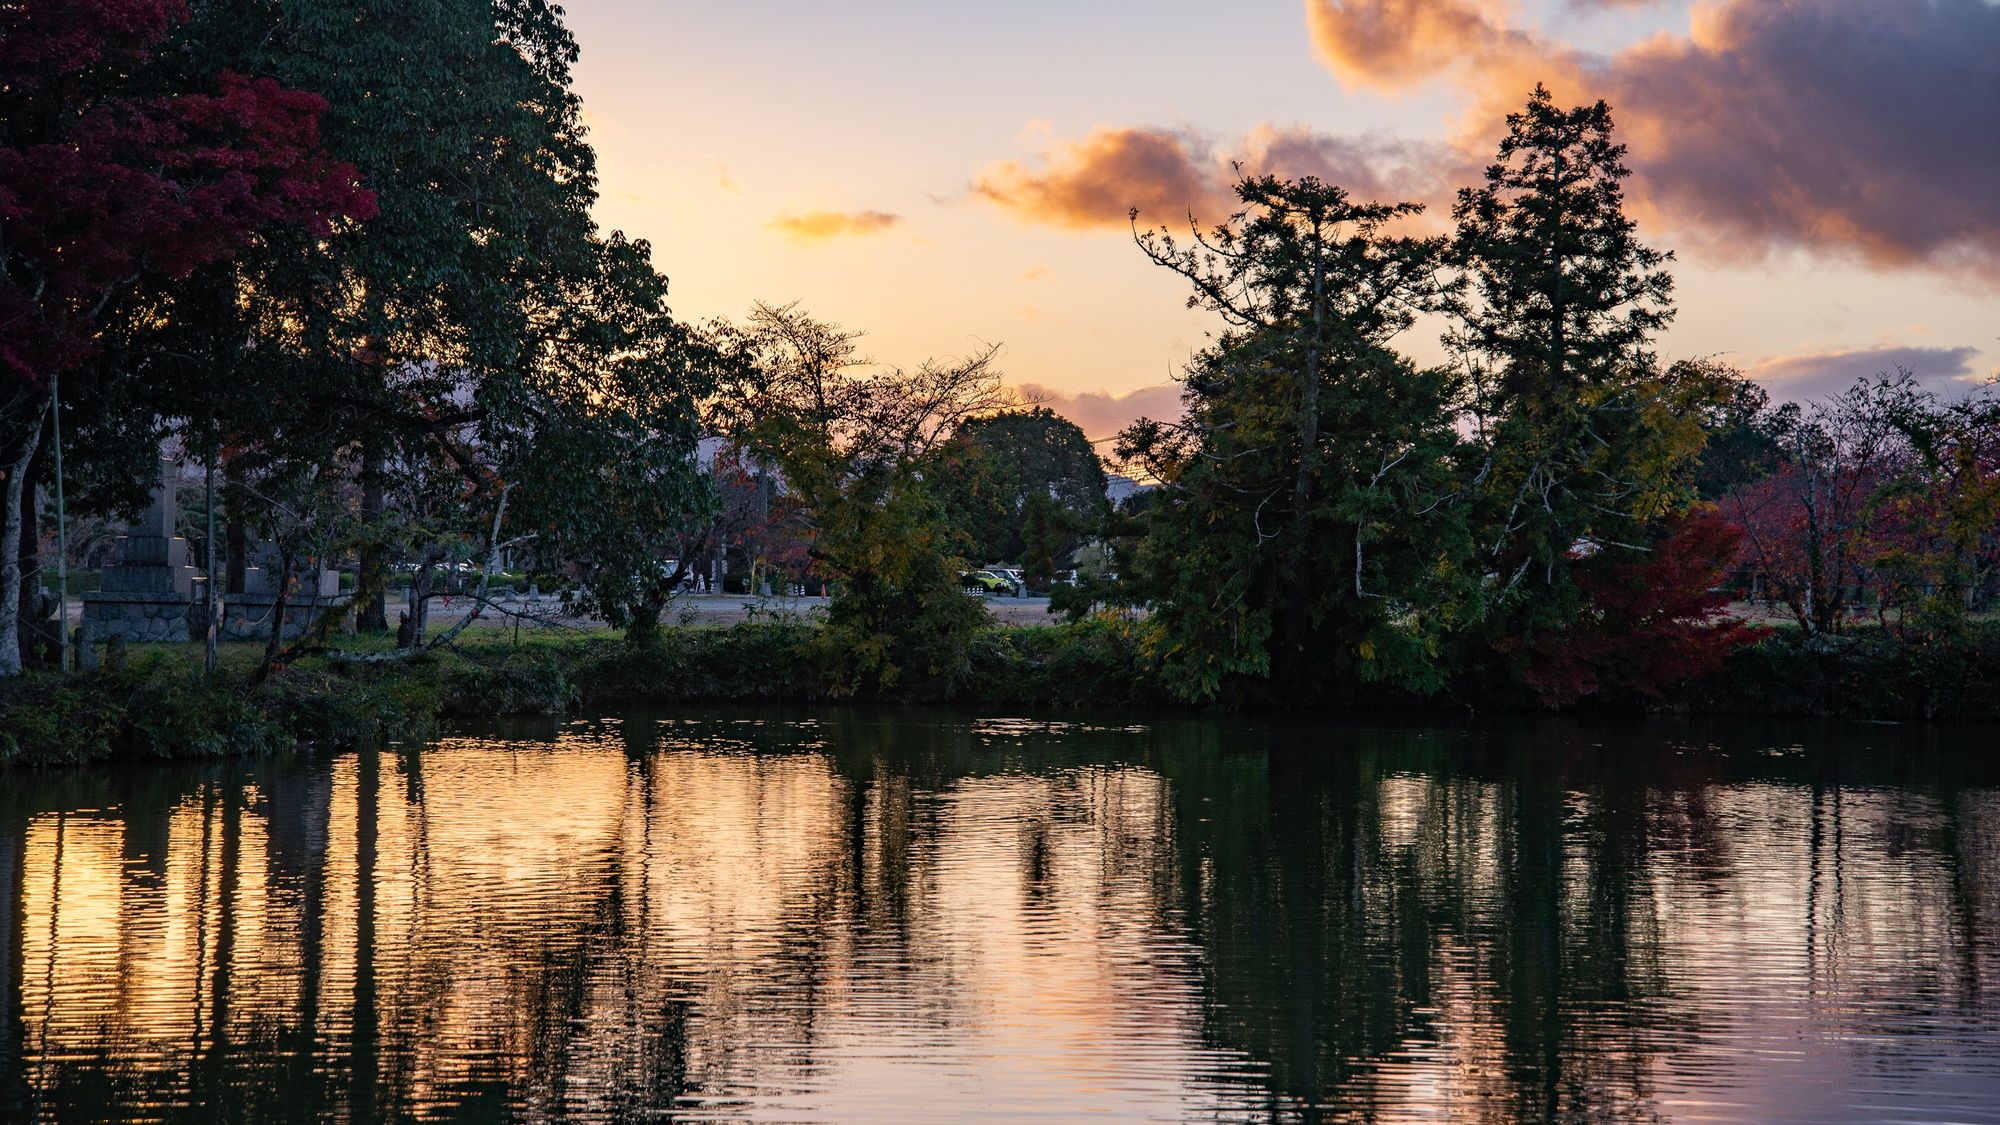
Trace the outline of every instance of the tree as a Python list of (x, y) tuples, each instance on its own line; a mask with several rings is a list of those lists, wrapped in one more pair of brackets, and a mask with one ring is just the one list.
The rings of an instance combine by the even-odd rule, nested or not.
[(1562, 111), (1539, 85), (1524, 110), (1507, 116), (1508, 131), (1481, 187), (1460, 190), (1451, 255), (1468, 282), (1451, 301), (1457, 327), (1447, 341), (1468, 371), (1472, 429), (1484, 452), (1477, 494), (1484, 570), (1499, 576), (1490, 620), (1497, 628), (1518, 632), (1560, 622), (1580, 606), (1567, 577), (1578, 542), (1627, 552), (1644, 546), (1649, 524), (1690, 499), (1692, 463), (1704, 444), (1700, 421), (1722, 389), (1712, 372), (1691, 364), (1658, 371), (1650, 339), (1672, 319), (1670, 255), (1643, 245), (1623, 208), (1624, 146), (1613, 141), (1613, 121), (1605, 102)]
[(950, 438), (971, 418), (996, 411), (1008, 403), (987, 349), (963, 360), (929, 361), (913, 369), (871, 365), (859, 356), (854, 334), (812, 319), (791, 306), (758, 306), (745, 327), (719, 327), (734, 373), (719, 393), (719, 421), (725, 435), (780, 470), (783, 503), (796, 514), (808, 541), (813, 570), (834, 588), (818, 650), (836, 695), (878, 691), (948, 694), (965, 672), (970, 634), (988, 619), (984, 607), (960, 589), (965, 539), (947, 520), (933, 481)]
[(1073, 512), (1045, 493), (1034, 493), (1027, 496), (1022, 523), (1022, 549), (1018, 556), (1023, 566), (1023, 584), (1031, 590), (1048, 590), (1053, 586), (1058, 571), (1064, 569), (1090, 529), (1102, 522), (1086, 522), (1086, 517)]
[(1736, 489), (1722, 499), (1722, 510), (1744, 532), (1743, 560), (1810, 637), (1838, 636), (1846, 630), (1856, 610), (1871, 600), (1877, 619), (1908, 644), (1960, 640), (1967, 618), (2000, 562), (2000, 408), (1987, 388), (1955, 400), (1942, 400), (1900, 370), (1856, 383), (1844, 393), (1804, 407), (1788, 404), (1770, 415), (1782, 462), (1773, 475)]
[(1743, 533), (1743, 557), (1771, 597), (1787, 606), (1806, 637), (1836, 636), (1847, 630), (1853, 605), (1868, 577), (1867, 529), (1872, 497), (1895, 477), (1908, 458), (1895, 419), (1911, 411), (1917, 387), (1907, 378), (1863, 381), (1839, 396), (1803, 408), (1789, 403), (1774, 412), (1770, 421), (1783, 460), (1776, 473), (1726, 494), (1720, 509)]
[(1231, 681), (1269, 679), (1288, 690), (1365, 680), (1428, 688), (1440, 682), (1440, 637), (1453, 627), (1464, 596), (1465, 531), (1456, 497), (1462, 444), (1453, 424), (1462, 386), (1452, 371), (1417, 369), (1392, 348), (1393, 338), (1436, 302), (1443, 242), (1390, 234), (1388, 227), (1420, 210), (1417, 204), (1358, 203), (1337, 186), (1267, 177), (1242, 179), (1236, 190), (1245, 210), (1184, 246), (1164, 231), (1137, 234), (1141, 250), (1191, 283), (1190, 305), (1218, 313), (1225, 329), (1185, 373), (1184, 422), (1141, 421), (1120, 435), (1117, 453), (1161, 485), (1146, 537), (1131, 563), (1156, 605), (1157, 653), (1171, 689), (1187, 699), (1215, 699)]
[(558, 320), (542, 338), (542, 367), (531, 397), (518, 402), (513, 424), (522, 428), (519, 459), (503, 468), (505, 478), (519, 483), (518, 526), (532, 529), (534, 554), (547, 569), (568, 565), (580, 578), (578, 610), (597, 613), (640, 639), (652, 635), (668, 598), (688, 573), (693, 557), (685, 533), (710, 524), (719, 505), (713, 481), (696, 470), (699, 404), (712, 388), (713, 364), (685, 326), (673, 320), (665, 304), (666, 283), (648, 264), (647, 246), (615, 236), (606, 244), (601, 274), (570, 290), (552, 308)]
[[(1026, 533), (1030, 508), (1040, 497), (1077, 524), (1090, 525), (1100, 521), (1108, 508), (1105, 474), (1100, 460), (1081, 428), (1043, 406), (1010, 411), (970, 420), (956, 433), (942, 486), (953, 517), (972, 536), (974, 557), (983, 562), (1025, 561)], [(1074, 545), (1056, 551), (1066, 554)], [(1045, 521), (1055, 513), (1043, 512)]]
[(1730, 651), (1757, 638), (1757, 632), (1727, 614), (1728, 596), (1715, 590), (1734, 563), (1742, 533), (1708, 507), (1662, 520), (1647, 552), (1600, 552), (1577, 562), (1573, 572), (1585, 609), (1561, 627), (1543, 630), (1531, 637), (1504, 639), (1502, 648), (1517, 660), (1520, 679), (1545, 706), (1565, 705), (1590, 695), (1633, 696), (1659, 700), (1668, 686), (1718, 671)]
[(222, 68), (183, 74), (157, 50), (186, 8), (176, 0), (49, 0), (0, 7), (0, 376), (6, 379), (0, 438), (6, 468), (4, 561), (0, 561), (0, 675), (19, 672), (18, 611), (22, 573), (15, 550), (33, 493), (31, 470), (48, 419), (53, 383), (83, 366), (97, 349), (103, 326), (149, 281), (175, 281), (240, 252), (258, 236), (289, 227), (311, 238), (324, 237), (343, 219), (373, 215), (374, 199), (358, 185), (352, 168), (325, 157), (318, 134), (322, 98)]
[(1781, 459), (1778, 435), (1772, 425), (1773, 410), (1768, 392), (1734, 368), (1713, 360), (1692, 360), (1679, 362), (1706, 372), (1720, 388), (1717, 400), (1701, 421), (1706, 437), (1692, 476), (1695, 490), (1701, 501), (1714, 502), (1726, 493), (1765, 478), (1778, 469)]
[[(1929, 390), (1889, 397), (1890, 421), (1901, 436), (1909, 455), (1903, 470), (1871, 498), (1871, 564), (1878, 582), (1878, 615), (1907, 642), (1960, 641), (1980, 595), (2000, 566), (2000, 401), (1989, 384), (1959, 399), (1943, 400)], [(1909, 373), (1899, 372), (1898, 382), (1908, 383)]]
[[(659, 547), (705, 513), (705, 492), (693, 455), (705, 374), (691, 335), (671, 318), (647, 243), (598, 231), (591, 217), (597, 178), (570, 72), (579, 51), (554, 4), (464, 0), (413, 5), (366, 0), (276, 6), (256, 0), (200, 0), (187, 38), (192, 54), (279, 75), (324, 92), (331, 105), (328, 144), (360, 168), (383, 202), (379, 218), (317, 243), (276, 246), (225, 279), (171, 351), (235, 373), (236, 394), (184, 416), (185, 429), (255, 437), (254, 456), (305, 462), (355, 454), (361, 487), (360, 602), (362, 627), (383, 627), (381, 595), (391, 560), (480, 552), (506, 496), (510, 520), (546, 565), (576, 568), (586, 608), (621, 619), (657, 615)], [(457, 519), (412, 521), (409, 514), (436, 506), (411, 494), (416, 485), (449, 497)]]

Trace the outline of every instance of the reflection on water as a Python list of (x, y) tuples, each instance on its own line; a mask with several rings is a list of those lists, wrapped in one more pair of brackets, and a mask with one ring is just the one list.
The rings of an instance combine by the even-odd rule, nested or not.
[(2000, 779), (1978, 751), (1993, 732), (1921, 736), (1886, 728), (1547, 727), (1513, 733), (1173, 721), (1062, 723), (917, 712), (715, 713), (456, 739), (416, 752), (0, 780), (0, 1120), (806, 1121), (2000, 1120), (2000, 885)]

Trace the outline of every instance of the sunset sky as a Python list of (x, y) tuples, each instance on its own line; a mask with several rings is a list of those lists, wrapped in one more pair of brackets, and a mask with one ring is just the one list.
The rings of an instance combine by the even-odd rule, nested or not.
[[(1224, 215), (1229, 160), (1288, 175), (1314, 173), (1365, 196), (1425, 200), (1437, 221), (1494, 150), (1502, 116), (1542, 80), (1565, 102), (1606, 97), (1631, 150), (1630, 204), (1652, 243), (1677, 251), (1679, 319), (1662, 344), (1666, 358), (1719, 354), (1760, 378), (1780, 397), (1812, 397), (1900, 363), (1940, 388), (1986, 379), (2000, 371), (2000, 6), (1985, 0), (1347, 0), (945, 3), (569, 0), (569, 18), (584, 50), (577, 81), (601, 160), (601, 222), (651, 240), (682, 316), (742, 315), (754, 300), (790, 301), (867, 335), (868, 353), (898, 363), (999, 342), (1009, 381), (1038, 388), (1097, 439), (1141, 413), (1174, 413), (1173, 375), (1201, 343), (1208, 319), (1184, 307), (1185, 289), (1133, 247), (1125, 210), (1159, 223)], [(1403, 343), (1420, 360), (1439, 357), (1436, 325), (1420, 325)]]

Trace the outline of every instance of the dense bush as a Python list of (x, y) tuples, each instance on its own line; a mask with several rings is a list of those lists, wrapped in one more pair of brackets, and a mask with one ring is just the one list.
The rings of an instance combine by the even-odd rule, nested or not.
[(340, 664), (318, 661), (284, 669), (255, 688), (228, 672), (209, 677), (191, 674), (185, 664), (160, 656), (137, 661), (128, 669), (71, 674), (35, 673), (0, 685), (0, 764), (60, 765), (119, 759), (204, 757), (267, 752), (305, 744), (341, 750), (433, 735), (439, 716), (449, 714), (548, 714), (562, 712), (574, 698), (561, 660), (551, 652), (531, 648), (523, 653), (454, 652), (390, 664)]
[(1848, 636), (1808, 639), (1793, 630), (1775, 632), (1730, 656), (1722, 671), (1688, 686), (1677, 703), (1695, 712), (1910, 720), (1915, 719), (2000, 720), (2000, 621), (1973, 622), (1961, 637), (1913, 646), (1881, 628), (1862, 629)]
[(714, 628), (660, 630), (647, 644), (600, 642), (583, 646), (571, 666), (579, 696), (588, 704), (653, 703), (752, 700), (815, 700), (825, 696), (823, 678), (815, 671), (808, 648), (817, 633), (812, 626), (798, 620), (784, 619)]
[(289, 735), (245, 689), (222, 679), (192, 679), (165, 660), (141, 661), (128, 670), (102, 671), (68, 677), (40, 673), (9, 682), (0, 701), (0, 763), (79, 764), (114, 757), (200, 757), (261, 752), (291, 744)]
[(1130, 618), (1107, 615), (1072, 624), (989, 629), (976, 637), (971, 648), (971, 674), (960, 693), (966, 700), (989, 703), (1041, 703), (1061, 705), (1120, 705), (1164, 702), (1167, 698), (1140, 647), (1141, 626)]

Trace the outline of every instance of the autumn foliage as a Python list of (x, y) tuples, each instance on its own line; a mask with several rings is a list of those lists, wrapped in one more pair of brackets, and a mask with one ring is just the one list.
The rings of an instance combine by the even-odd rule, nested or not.
[(326, 158), (317, 133), (324, 101), (316, 95), (230, 72), (188, 80), (149, 65), (172, 26), (187, 15), (180, 0), (40, 0), (0, 6), (0, 266), (0, 369), (33, 386), (83, 360), (90, 348), (94, 325), (125, 289), (148, 276), (172, 281), (230, 255), (272, 224), (296, 224), (320, 232), (341, 219), (373, 216), (375, 203), (348, 165)]
[(1982, 390), (1960, 397), (1939, 397), (1903, 373), (1861, 382), (1825, 402), (1775, 411), (1770, 423), (1783, 459), (1772, 473), (1735, 488), (1721, 499), (1722, 513), (1744, 532), (1739, 564), (1759, 595), (1786, 608), (1807, 636), (1838, 636), (1866, 615), (1905, 641), (1922, 642), (1953, 637), (1989, 590), (2000, 565), (2000, 404)]
[(1755, 640), (1759, 632), (1727, 614), (1728, 596), (1717, 589), (1734, 565), (1742, 533), (1711, 509), (1699, 509), (1667, 520), (1648, 552), (1602, 551), (1574, 569), (1574, 582), (1585, 605), (1575, 621), (1566, 627), (1502, 645), (1521, 665), (1521, 680), (1546, 705), (1564, 705), (1592, 695), (1662, 697), (1664, 688), (1719, 671), (1731, 650)]

